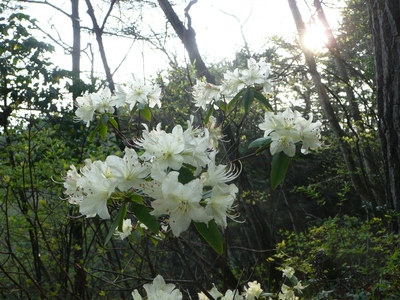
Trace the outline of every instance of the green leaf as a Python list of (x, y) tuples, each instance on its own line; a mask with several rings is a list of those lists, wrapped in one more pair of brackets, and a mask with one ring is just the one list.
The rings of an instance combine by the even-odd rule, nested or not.
[(100, 133), (100, 137), (104, 140), (106, 140), (107, 130), (108, 132), (108, 126), (105, 124), (101, 123), (98, 125), (100, 125), (99, 129)]
[[(219, 100), (214, 103), (214, 104), (220, 108), (218, 109), (222, 109), (221, 110), (226, 112), (227, 110), (227, 104), (226, 102), (222, 100)], [(212, 106), (213, 108), (213, 105)]]
[(101, 123), (102, 124), (107, 125), (108, 119), (109, 121), (109, 116), (107, 114), (103, 114), (100, 119)]
[(270, 179), (272, 189), (275, 189), (283, 180), (284, 179), (290, 163), (290, 157), (285, 154), (285, 153), (281, 151), (281, 152), (277, 153), (273, 156), (271, 172)]
[(214, 111), (214, 107), (212, 106), (211, 106), (208, 111), (205, 117), (204, 122), (206, 125), (209, 121), (209, 117), (210, 118)]
[(126, 204), (123, 204), (121, 208), (120, 214), (121, 212), (121, 214), (118, 225), (118, 231), (123, 232), (123, 221), (125, 217), (127, 212), (127, 208)]
[(244, 105), (245, 112), (248, 112), (254, 99), (254, 90), (251, 88), (247, 88), (244, 93), (243, 96), (243, 107)]
[(148, 121), (150, 122), (151, 120), (151, 111), (149, 107), (147, 105), (146, 107), (140, 110), (141, 116), (143, 116), (143, 118), (144, 118)]
[(255, 140), (249, 144), (248, 148), (252, 148), (261, 146), (265, 146), (267, 144), (269, 145), (271, 142), (271, 138), (269, 137), (262, 137), (264, 138), (259, 138)]
[(254, 91), (254, 97), (258, 100), (264, 105), (271, 111), (273, 111), (273, 109), (267, 98), (261, 93), (256, 91)]
[(180, 170), (179, 171), (178, 181), (183, 184), (185, 184), (197, 178), (193, 175), (193, 172), (189, 169), (183, 166), (182, 166)]
[(126, 215), (126, 207), (120, 209), (115, 219), (110, 228), (110, 230), (107, 236), (106, 237), (104, 244), (104, 246), (107, 244), (113, 235), (115, 230), (118, 228), (120, 223), (122, 224), (123, 221)]
[(150, 214), (150, 209), (143, 205), (136, 202), (132, 202), (131, 205), (132, 210), (139, 221), (143, 223), (145, 225), (156, 235), (159, 231), (159, 225), (156, 217)]
[(89, 135), (88, 139), (89, 141), (93, 141), (95, 136), (99, 130), (100, 128), (100, 122), (96, 127)]
[(227, 106), (228, 111), (232, 109), (232, 107), (234, 107), (239, 99), (240, 99), (241, 96), (245, 91), (247, 89), (243, 89), (239, 91), (233, 99), (229, 102), (228, 107)]
[(108, 121), (109, 121), (114, 128), (118, 129), (118, 124), (114, 118), (112, 117), (110, 117)]
[(211, 220), (208, 224), (202, 223), (194, 222), (194, 224), (196, 228), (201, 235), (207, 242), (218, 254), (222, 254), (223, 250), (223, 243), (221, 235), (218, 229), (218, 227), (214, 220)]
[(135, 194), (129, 194), (129, 198), (134, 202), (135, 202), (139, 204), (143, 204), (143, 200), (142, 196)]

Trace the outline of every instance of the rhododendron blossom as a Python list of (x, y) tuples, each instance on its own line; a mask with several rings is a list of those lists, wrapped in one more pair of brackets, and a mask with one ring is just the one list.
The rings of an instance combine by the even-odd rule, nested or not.
[(312, 114), (309, 114), (309, 119), (307, 120), (301, 116), (299, 112), (295, 111), (294, 112), (289, 108), (283, 112), (278, 114), (266, 111), (265, 115), (264, 122), (259, 124), (259, 128), (265, 131), (264, 134), (265, 137), (269, 136), (271, 138), (270, 153), (273, 155), (282, 151), (290, 157), (294, 157), (296, 150), (296, 143), (302, 142), (302, 147), (301, 152), (307, 155), (309, 148), (317, 148), (321, 146), (320, 139), (320, 128), (322, 124), (318, 121), (314, 123), (312, 121)]
[[(175, 289), (175, 285), (171, 284), (166, 284), (162, 276), (159, 275), (154, 279), (152, 284), (144, 284), (143, 286), (146, 291), (147, 295), (147, 300), (182, 300), (182, 293), (177, 289)], [(141, 300), (143, 299), (137, 290), (134, 290), (132, 293), (133, 300)]]
[(153, 195), (156, 200), (151, 202), (151, 204), (154, 209), (151, 214), (156, 216), (163, 215), (169, 215), (169, 224), (174, 235), (178, 236), (187, 229), (192, 221), (208, 223), (212, 218), (212, 216), (208, 215), (205, 210), (200, 204), (203, 193), (203, 186), (200, 179), (195, 179), (184, 185), (178, 181), (179, 173), (174, 171), (168, 174), (162, 182), (160, 187), (162, 196), (160, 198), (160, 191), (154, 194), (150, 191), (148, 192), (151, 197)]

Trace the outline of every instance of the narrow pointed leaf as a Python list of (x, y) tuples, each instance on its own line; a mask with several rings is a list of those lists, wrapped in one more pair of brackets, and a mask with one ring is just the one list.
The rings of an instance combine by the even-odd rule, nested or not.
[(118, 129), (118, 124), (116, 120), (112, 117), (110, 118), (108, 119), (110, 120), (108, 120), (114, 128)]
[(223, 250), (223, 241), (217, 225), (214, 220), (211, 220), (208, 224), (202, 223), (194, 222), (194, 224), (196, 228), (201, 235), (207, 242), (218, 254), (222, 254)]
[(101, 139), (106, 140), (107, 130), (108, 132), (108, 126), (106, 124), (100, 123), (99, 132), (100, 130), (100, 135)]
[(148, 227), (155, 235), (159, 232), (159, 225), (156, 217), (150, 214), (150, 209), (143, 205), (136, 202), (132, 202), (131, 204), (131, 208), (138, 220)]
[(96, 127), (90, 134), (88, 138), (89, 141), (93, 141), (96, 134), (99, 130), (100, 128), (100, 122)]
[(110, 230), (106, 237), (104, 244), (104, 246), (107, 244), (113, 235), (115, 231), (118, 227), (120, 222), (124, 222), (123, 221), (126, 215), (126, 208), (124, 209), (121, 208), (118, 213), (114, 221), (110, 227)]
[(123, 232), (123, 221), (125, 217), (127, 212), (127, 208), (126, 204), (123, 204), (121, 208), (121, 216), (119, 220), (118, 227), (118, 231)]
[(284, 179), (290, 163), (290, 157), (285, 154), (285, 153), (281, 151), (281, 152), (277, 153), (273, 156), (271, 172), (270, 179), (272, 189), (275, 189), (283, 180)]
[(146, 120), (150, 122), (151, 120), (151, 111), (149, 107), (147, 105), (146, 107), (140, 110), (140, 113), (142, 117), (146, 119)]
[(214, 111), (214, 107), (212, 106), (211, 106), (208, 111), (205, 117), (204, 122), (206, 125), (209, 121), (209, 117), (210, 118)]
[(268, 100), (262, 93), (255, 91), (254, 93), (254, 97), (258, 100), (264, 105), (271, 111), (273, 111), (273, 109), (271, 105)]
[(101, 124), (107, 125), (108, 119), (109, 121), (109, 116), (107, 114), (103, 114), (100, 118)]
[(237, 102), (245, 91), (247, 89), (243, 89), (239, 91), (235, 96), (229, 103), (227, 108), (229, 112), (232, 108), (233, 107), (235, 106)]
[(248, 148), (252, 148), (256, 147), (263, 146), (266, 144), (268, 144), (268, 146), (271, 142), (271, 138), (269, 137), (262, 137), (264, 138), (259, 138), (253, 141), (249, 144)]
[(243, 96), (243, 105), (246, 113), (247, 112), (248, 112), (253, 102), (254, 98), (254, 90), (251, 88), (247, 88), (244, 93)]

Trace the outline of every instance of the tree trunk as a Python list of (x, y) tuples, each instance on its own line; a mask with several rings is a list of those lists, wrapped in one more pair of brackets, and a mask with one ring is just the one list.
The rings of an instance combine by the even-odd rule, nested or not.
[(185, 15), (188, 20), (188, 28), (186, 28), (177, 15), (168, 0), (157, 0), (166, 17), (174, 29), (176, 33), (184, 45), (186, 49), (190, 59), (191, 63), (195, 65), (198, 78), (205, 76), (207, 82), (215, 84), (215, 78), (211, 75), (202, 58), (198, 49), (196, 38), (196, 34), (194, 30), (191, 26), (191, 19), (189, 14), (189, 10), (192, 5), (198, 1), (191, 1), (185, 10)]
[[(384, 162), (384, 168), (386, 180), (386, 198), (390, 208), (398, 212), (400, 208), (400, 98), (400, 7), (398, 1), (367, 0), (368, 9), (369, 9), (375, 61), (375, 76), (376, 82), (379, 124), (378, 123)], [(400, 219), (398, 219), (396, 231), (400, 230)]]
[[(81, 41), (81, 30), (80, 26), (79, 7), (79, 0), (71, 0), (71, 17), (73, 32), (73, 43), (71, 57), (72, 55), (72, 73), (74, 82), (79, 81), (80, 75), (80, 63)], [(76, 88), (73, 88), (73, 101), (78, 97)]]
[(88, 8), (87, 12), (90, 17), (92, 21), (94, 34), (95, 33), (98, 46), (104, 69), (110, 90), (112, 93), (115, 89), (115, 85), (113, 80), (113, 76), (109, 67), (104, 45), (103, 40), (103, 35), (104, 27), (108, 18), (109, 17), (113, 7), (117, 0), (111, 0), (110, 7), (104, 19), (101, 28), (97, 21), (92, 4), (90, 0), (85, 0)]
[(329, 123), (330, 127), (336, 138), (348, 170), (353, 186), (364, 202), (371, 203), (372, 199), (367, 187), (358, 172), (356, 163), (353, 156), (350, 146), (344, 139), (345, 134), (340, 124), (330, 100), (326, 88), (322, 82), (321, 77), (317, 69), (316, 61), (312, 52), (304, 45), (304, 41), (306, 30), (306, 28), (300, 12), (297, 5), (296, 0), (288, 0), (289, 5), (298, 31), (301, 45), (308, 67), (318, 95), (320, 104)]
[(328, 40), (327, 42), (327, 46), (333, 58), (338, 73), (338, 77), (344, 84), (343, 88), (346, 94), (347, 101), (350, 105), (351, 116), (348, 121), (356, 138), (356, 144), (357, 154), (365, 185), (373, 197), (371, 197), (373, 206), (384, 205), (384, 198), (380, 189), (381, 182), (376, 182), (376, 178), (380, 171), (375, 163), (377, 159), (375, 155), (369, 147), (360, 147), (359, 144), (360, 138), (359, 133), (365, 131), (364, 121), (360, 112), (358, 101), (351, 85), (350, 77), (347, 70), (345, 61), (341, 54), (341, 50), (339, 44), (334, 36), (326, 17), (320, 0), (314, 0), (314, 7), (316, 8), (318, 17), (324, 28), (324, 32)]

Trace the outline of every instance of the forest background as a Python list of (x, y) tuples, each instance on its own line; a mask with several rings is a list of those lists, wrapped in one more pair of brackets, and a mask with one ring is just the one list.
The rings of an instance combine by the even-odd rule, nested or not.
[[(195, 21), (191, 15), (198, 1), (109, 1), (71, 0), (68, 12), (49, 1), (9, 1), (1, 2), (0, 34), (1, 150), (0, 157), (0, 206), (2, 213), (0, 224), (0, 296), (7, 299), (130, 299), (132, 291), (161, 273), (168, 282), (176, 284), (188, 299), (196, 299), (197, 291), (211, 288), (214, 282), (221, 290), (243, 288), (243, 283), (257, 280), (265, 291), (278, 292), (283, 278), (278, 268), (289, 265), (296, 269), (296, 275), (307, 287), (300, 296), (305, 299), (396, 299), (400, 297), (399, 216), (400, 194), (400, 147), (399, 52), (400, 21), (395, 19), (400, 13), (395, 1), (383, 5), (378, 1), (337, 1), (306, 1), (309, 14), (305, 18), (296, 1), (288, 0), (286, 8), (291, 14), (299, 36), (295, 39), (280, 36), (262, 37), (264, 47), (253, 51), (244, 34), (235, 37), (243, 46), (232, 58), (210, 63), (197, 46)], [(204, 117), (193, 103), (191, 92), (196, 79), (204, 76), (209, 83), (220, 83), (224, 71), (246, 66), (248, 57), (271, 63), (273, 87), (268, 99), (276, 112), (289, 106), (305, 115), (311, 112), (323, 122), (323, 148), (306, 155), (298, 155), (292, 160), (284, 182), (275, 190), (270, 188), (271, 155), (249, 147), (250, 142), (263, 135), (258, 125), (263, 119), (265, 107), (255, 102), (249, 111), (239, 107), (229, 116), (218, 116), (226, 137), (220, 148), (220, 160), (225, 163), (242, 161), (242, 172), (236, 183), (240, 190), (236, 205), (240, 223), (231, 221), (223, 233), (224, 251), (220, 256), (192, 229), (180, 237), (159, 240), (142, 230), (135, 230), (128, 240), (111, 239), (105, 243), (112, 221), (80, 217), (77, 208), (68, 204), (63, 193), (62, 179), (71, 164), (80, 165), (86, 158), (103, 159), (108, 155), (122, 152), (124, 146), (119, 135), (110, 130), (105, 140), (96, 137), (88, 142), (92, 129), (74, 121), (73, 100), (87, 91), (94, 92), (108, 86), (113, 92), (116, 83), (115, 72), (119, 64), (110, 64), (110, 60), (120, 61), (122, 67), (130, 53), (124, 48), (120, 53), (108, 52), (104, 40), (111, 35), (113, 40), (123, 39), (133, 45), (138, 43), (162, 54), (169, 66), (147, 79), (156, 82), (163, 88), (163, 107), (152, 111), (150, 124), (184, 124), (191, 113), (200, 124)], [(29, 8), (45, 6), (63, 13), (72, 31), (68, 43), (59, 35), (44, 29), (29, 14)], [(119, 123), (123, 136), (140, 135), (142, 118)], [(323, 45), (312, 49), (307, 43), (307, 30), (312, 27), (323, 28)], [(59, 68), (52, 53), (56, 47), (68, 55), (72, 67)], [(141, 13), (150, 11), (163, 20), (161, 28), (148, 27)], [(324, 10), (336, 10), (340, 18), (334, 31), (326, 18)], [(83, 26), (82, 8), (91, 21)], [(98, 57), (103, 71), (96, 71), (94, 60)], [(92, 36), (92, 44), (84, 42), (83, 36)], [(142, 66), (135, 76), (146, 76)], [(245, 22), (237, 19), (240, 29), (245, 28)], [(176, 50), (177, 41), (186, 52)], [(113, 207), (112, 215), (118, 214), (118, 207)]]

